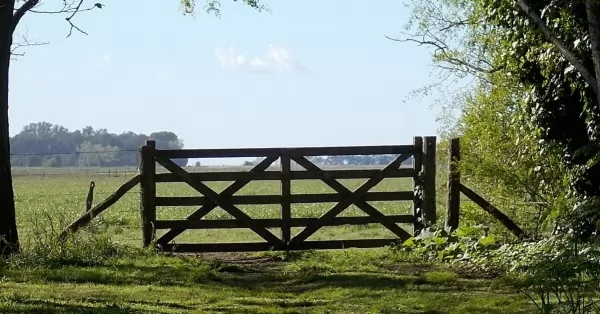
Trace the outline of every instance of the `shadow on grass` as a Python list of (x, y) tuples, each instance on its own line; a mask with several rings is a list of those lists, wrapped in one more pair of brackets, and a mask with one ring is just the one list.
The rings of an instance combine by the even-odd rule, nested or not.
[(20, 313), (47, 313), (51, 314), (56, 313), (96, 313), (94, 314), (111, 313), (117, 314), (124, 313), (146, 313), (146, 311), (137, 310), (127, 306), (121, 306), (114, 304), (94, 307), (96, 306), (79, 305), (67, 304), (45, 300), (34, 300), (22, 299), (12, 303), (16, 304), (12, 306), (0, 305), (0, 312), (5, 314)]
[[(131, 301), (136, 304), (148, 306), (151, 306), (163, 308), (167, 308), (175, 310), (190, 310), (194, 308), (190, 306), (184, 305), (177, 303), (158, 300), (151, 300), (153, 301), (136, 299), (137, 300)], [(110, 303), (110, 298), (89, 298), (89, 297), (84, 300), (87, 302), (91, 302), (103, 304)]]
[[(257, 261), (248, 260), (249, 264), (224, 262), (216, 260), (209, 261), (196, 258), (165, 258), (149, 259), (143, 262), (128, 260), (118, 261), (111, 265), (91, 267), (72, 266), (26, 269), (4, 269), (4, 276), (12, 282), (40, 282), (140, 286), (138, 285), (190, 287), (199, 286), (238, 289), (249, 291), (275, 291), (283, 293), (298, 294), (326, 288), (353, 288), (370, 291), (385, 290), (395, 289), (428, 290), (432, 292), (465, 291), (458, 286), (466, 284), (457, 282), (456, 274), (443, 271), (430, 271), (431, 265), (414, 265), (406, 263), (396, 263), (397, 271), (391, 271), (380, 268), (365, 272), (336, 272), (337, 260), (320, 260), (296, 263), (296, 267), (288, 269), (282, 266), (290, 264), (263, 257)], [(469, 281), (467, 290), (477, 290), (478, 283)], [(297, 254), (286, 258), (297, 259), (303, 255)]]
[(386, 276), (367, 274), (341, 274), (319, 275), (303, 276), (296, 274), (281, 275), (273, 274), (249, 274), (245, 275), (229, 274), (222, 277), (214, 284), (219, 286), (254, 291), (266, 291), (271, 290), (286, 293), (297, 294), (325, 288), (367, 288), (376, 290), (387, 289), (396, 289), (403, 288), (412, 283), (411, 278), (392, 277)]
[(60, 283), (86, 283), (110, 285), (144, 285), (188, 287), (198, 285), (217, 285), (254, 290), (277, 289), (292, 293), (300, 293), (308, 290), (329, 287), (349, 288), (354, 287), (367, 287), (376, 289), (403, 288), (409, 285), (429, 285), (434, 289), (439, 287), (439, 291), (448, 290), (449, 286), (456, 286), (454, 277), (426, 278), (421, 276), (426, 270), (422, 268), (412, 269), (413, 273), (406, 271), (400, 273), (392, 272), (360, 272), (352, 273), (331, 271), (317, 267), (301, 268), (296, 271), (285, 271), (275, 268), (265, 272), (255, 270), (253, 266), (238, 265), (226, 263), (179, 263), (175, 262), (151, 266), (128, 263), (97, 267), (87, 267), (67, 266), (55, 268), (40, 268), (24, 270), (15, 269), (4, 271), (4, 276), (15, 282), (23, 282), (42, 281)]
[[(143, 266), (125, 264), (94, 268), (70, 267), (14, 271), (9, 277), (12, 282), (19, 274), (23, 281), (38, 281), (54, 283), (88, 283), (114, 286), (123, 285), (187, 286), (196, 289), (215, 289), (219, 291), (233, 291), (229, 300), (223, 303), (218, 299), (202, 305), (204, 311), (220, 311), (230, 313), (247, 313), (266, 308), (273, 311), (304, 312), (320, 308), (325, 309), (352, 304), (365, 304), (365, 308), (378, 309), (378, 313), (446, 313), (458, 310), (462, 313), (526, 313), (524, 304), (517, 300), (513, 301), (514, 295), (503, 295), (488, 291), (474, 291), (478, 289), (457, 289), (460, 281), (441, 272), (429, 273), (424, 276), (415, 276), (380, 273), (314, 273), (273, 271), (267, 272), (253, 272), (245, 267), (221, 265), (215, 268), (210, 265), (169, 265)], [(195, 310), (194, 306), (150, 300), (133, 300), (125, 304), (115, 304), (112, 297), (86, 298), (77, 304), (67, 305), (63, 303), (22, 297), (9, 297), (0, 301), (0, 313), (148, 313), (137, 308), (168, 308), (175, 313)]]
[(114, 285), (147, 285), (170, 286), (190, 286), (202, 283), (206, 283), (219, 280), (218, 273), (209, 268), (205, 268), (158, 266), (143, 266), (120, 265), (109, 267), (73, 267), (51, 268), (42, 268), (30, 270), (12, 270), (4, 274), (13, 281), (20, 282), (45, 281), (59, 283), (84, 283)]
[(9, 270), (3, 274), (13, 282), (42, 282), (117, 285), (141, 285), (174, 286), (188, 287), (198, 285), (211, 285), (226, 286), (251, 290), (262, 290), (275, 289), (293, 293), (300, 293), (308, 290), (326, 287), (341, 287), (401, 288), (413, 282), (413, 278), (406, 276), (392, 276), (382, 273), (374, 274), (366, 273), (346, 274), (325, 274), (317, 272), (305, 273), (276, 271), (264, 272), (254, 272), (250, 269), (234, 265), (220, 265), (216, 268), (208, 265), (185, 266), (181, 265), (174, 265), (146, 266), (125, 264), (121, 265), (98, 267), (77, 267), (69, 266), (57, 268), (43, 268), (24, 270)]
[(387, 274), (354, 273), (324, 274), (313, 273), (309, 275), (292, 272), (266, 272), (256, 273), (234, 267), (224, 267), (217, 270), (209, 268), (177, 267), (163, 266), (134, 266), (124, 265), (122, 266), (87, 268), (81, 267), (65, 267), (57, 269), (39, 269), (27, 271), (18, 271), (10, 275), (11, 280), (19, 282), (43, 281), (57, 283), (99, 284), (110, 285), (140, 285), (173, 286), (187, 287), (201, 285), (217, 286), (257, 291), (273, 290), (295, 294), (323, 288), (352, 288), (395, 289), (402, 288), (412, 284), (419, 284), (418, 278), (407, 276), (394, 276)]

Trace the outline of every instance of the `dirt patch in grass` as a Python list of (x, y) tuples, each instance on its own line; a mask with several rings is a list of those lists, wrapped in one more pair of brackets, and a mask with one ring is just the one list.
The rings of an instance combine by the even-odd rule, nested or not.
[(184, 254), (183, 256), (197, 258), (210, 263), (220, 271), (225, 272), (242, 272), (265, 273), (280, 270), (285, 265), (285, 261), (274, 256), (266, 255), (257, 255), (256, 253), (234, 252), (228, 252), (224, 253), (208, 253)]

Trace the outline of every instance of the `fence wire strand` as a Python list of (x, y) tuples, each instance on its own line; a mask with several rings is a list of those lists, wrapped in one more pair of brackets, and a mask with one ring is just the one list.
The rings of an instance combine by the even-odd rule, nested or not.
[(99, 154), (116, 153), (127, 152), (131, 153), (132, 152), (138, 152), (138, 150), (136, 149), (121, 149), (117, 150), (95, 151), (90, 151), (68, 152), (57, 152), (35, 153), (11, 153), (10, 156), (45, 156), (66, 155)]

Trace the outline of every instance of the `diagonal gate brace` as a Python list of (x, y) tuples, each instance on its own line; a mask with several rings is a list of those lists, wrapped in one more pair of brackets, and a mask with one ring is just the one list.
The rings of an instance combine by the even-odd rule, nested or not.
[[(334, 179), (326, 179), (324, 175), (322, 181), (329, 185), (339, 193), (347, 197), (341, 201), (320, 217), (313, 223), (309, 225), (291, 240), (291, 245), (296, 245), (304, 241), (321, 228), (328, 222), (333, 219), (352, 204), (356, 205), (368, 214), (374, 216), (384, 216), (381, 212), (366, 202), (361, 200), (369, 190), (386, 178), (386, 174), (392, 169), (396, 169), (400, 166), (402, 162), (409, 158), (412, 154), (403, 154), (390, 163), (383, 169), (364, 183), (353, 192), (350, 191)], [(322, 170), (303, 157), (294, 157), (293, 160), (310, 171), (319, 171), (324, 174)], [(410, 235), (400, 227), (394, 224), (382, 224), (402, 239), (410, 238)]]
[[(335, 179), (327, 178), (326, 172), (304, 157), (299, 157), (294, 159), (297, 163), (309, 171), (319, 173), (322, 179), (321, 180), (337, 192), (345, 197), (350, 197), (353, 193), (342, 184)], [(386, 216), (373, 206), (367, 202), (359, 199), (357, 199), (354, 203), (357, 207), (370, 216), (379, 217), (384, 217)], [(394, 223), (382, 223), (382, 225), (401, 239), (407, 239), (411, 237), (409, 233)], [(406, 160), (410, 155), (405, 156), (400, 156), (400, 163)]]
[[(251, 179), (242, 179), (234, 182), (218, 194), (206, 186), (204, 187), (214, 193), (213, 198), (215, 195), (221, 199), (229, 197), (233, 195), (252, 181)], [(200, 220), (214, 209), (220, 205), (205, 194), (205, 195), (210, 203), (201, 207), (186, 218), (186, 220)], [(280, 157), (278, 156), (269, 156), (254, 167), (248, 172), (261, 172), (267, 169), (275, 161)], [(158, 244), (166, 244), (185, 231), (187, 229), (171, 229), (160, 238), (157, 241)], [(280, 240), (267, 230), (264, 230), (270, 234), (278, 241)], [(181, 171), (185, 172), (186, 171), (180, 168)], [(197, 181), (193, 177), (192, 181)], [(251, 218), (246, 215), (247, 218), (251, 219)], [(198, 191), (203, 194), (205, 193)], [(232, 216), (236, 216), (232, 214)]]

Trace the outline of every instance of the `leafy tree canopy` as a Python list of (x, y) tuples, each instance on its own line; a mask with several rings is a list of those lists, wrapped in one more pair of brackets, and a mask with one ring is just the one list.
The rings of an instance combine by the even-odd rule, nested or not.
[[(595, 75), (593, 55), (600, 52), (600, 46), (592, 40), (596, 25), (591, 24), (588, 7), (595, 4), (593, 0), (539, 0), (533, 1), (517, 0), (435, 0), (431, 1), (419, 0), (413, 6), (413, 17), (408, 27), (412, 32), (400, 40), (411, 41), (430, 46), (434, 49), (434, 60), (440, 69), (463, 78), (468, 76), (476, 78), (479, 86), (486, 85), (509, 90), (520, 107), (515, 111), (507, 107), (504, 114), (511, 115), (515, 124), (526, 126), (530, 124), (540, 141), (538, 151), (544, 151), (558, 149), (558, 154), (570, 171), (570, 183), (578, 197), (600, 196), (600, 139), (600, 108), (595, 91), (598, 87), (593, 83)], [(527, 132), (520, 132), (516, 139), (527, 136)]]
[[(522, 9), (515, 7), (514, 1), (500, 0), (480, 0), (477, 4), (485, 22), (493, 32), (499, 46), (495, 52), (493, 62), (504, 71), (506, 75), (516, 78), (520, 88), (528, 92), (524, 96), (527, 112), (540, 131), (542, 139), (559, 147), (565, 164), (575, 170), (572, 182), (576, 192), (581, 196), (600, 196), (600, 166), (595, 157), (600, 151), (599, 140), (600, 120), (598, 99), (594, 90), (597, 86), (590, 86), (582, 74), (555, 45), (549, 42), (546, 35), (541, 30)], [(562, 0), (558, 1), (530, 1), (530, 9), (541, 17), (553, 35), (565, 43), (566, 47), (586, 69), (593, 72), (592, 46), (585, 1)]]

